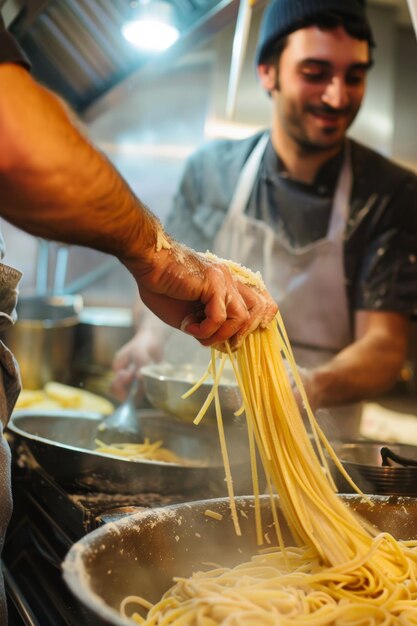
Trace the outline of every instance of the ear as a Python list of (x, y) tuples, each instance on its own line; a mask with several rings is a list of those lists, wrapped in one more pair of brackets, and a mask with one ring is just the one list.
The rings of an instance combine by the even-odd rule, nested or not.
[(262, 86), (266, 91), (271, 92), (274, 90), (277, 84), (277, 71), (275, 66), (270, 64), (261, 64), (257, 66), (257, 71), (259, 80)]

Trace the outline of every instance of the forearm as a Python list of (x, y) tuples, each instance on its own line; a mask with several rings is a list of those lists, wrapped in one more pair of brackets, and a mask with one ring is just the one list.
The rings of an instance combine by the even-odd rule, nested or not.
[(329, 362), (310, 371), (307, 376), (307, 386), (310, 390), (309, 394), (315, 407), (329, 407), (359, 401), (377, 396), (389, 390), (395, 382), (403, 364), (406, 354), (406, 342), (387, 337), (382, 338), (376, 335), (359, 339), (342, 351)]
[(36, 83), (24, 69), (12, 64), (0, 64), (0, 213), (6, 220), (36, 236), (90, 247), (116, 256), (130, 270), (137, 282), (143, 302), (167, 324), (182, 329), (209, 346), (233, 338), (237, 344), (251, 329), (268, 322), (275, 315), (276, 305), (264, 289), (246, 285), (235, 277), (226, 264), (203, 257), (166, 236), (158, 219), (140, 203), (127, 184), (110, 163), (87, 139), (73, 121), (65, 105), (54, 95)]
[(17, 226), (37, 236), (89, 246), (115, 255), (123, 262), (146, 256), (146, 252), (155, 248), (159, 223), (137, 200), (128, 186), (102, 154), (93, 147), (72, 120), (65, 106), (56, 96), (36, 84), (24, 69), (11, 65), (2, 65), (0, 71), (0, 206), (3, 217)]

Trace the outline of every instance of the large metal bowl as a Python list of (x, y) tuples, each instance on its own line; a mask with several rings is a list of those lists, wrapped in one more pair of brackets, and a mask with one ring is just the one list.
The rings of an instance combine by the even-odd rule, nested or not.
[[(189, 460), (187, 465), (172, 464), (148, 460), (135, 461), (95, 452), (95, 441), (101, 434), (98, 427), (102, 419), (101, 415), (76, 411), (43, 411), (27, 410), (15, 412), (8, 426), (8, 430), (23, 443), (40, 466), (57, 481), (67, 488), (126, 494), (152, 492), (163, 494), (188, 494), (189, 499), (227, 495), (223, 465), (219, 449), (217, 428), (210, 426), (186, 424), (152, 410), (137, 411), (140, 430), (139, 440), (148, 437), (151, 441), (162, 440), (164, 445), (178, 455)], [(237, 493), (243, 494), (251, 492), (251, 477), (245, 433), (236, 428), (232, 436), (228, 436), (230, 457), (234, 475)]]
[[(387, 443), (379, 442), (353, 441), (333, 444), (334, 449), (346, 470), (356, 483), (365, 493), (372, 494), (406, 496), (417, 496), (417, 466), (402, 466), (398, 465), (388, 466), (382, 466), (381, 448), (386, 447)], [(417, 462), (417, 446), (402, 444), (388, 444), (389, 449), (397, 455), (407, 459), (412, 459)], [(350, 492), (351, 488), (342, 476), (338, 472), (335, 477), (339, 491)]]
[[(64, 577), (71, 590), (91, 613), (95, 623), (125, 626), (133, 623), (121, 617), (118, 610), (122, 599), (128, 595), (140, 595), (152, 602), (156, 602), (171, 585), (174, 576), (189, 576), (193, 572), (204, 567), (204, 563), (218, 563), (224, 566), (232, 566), (248, 559), (257, 552), (254, 517), (254, 501), (252, 497), (237, 498), (238, 509), (245, 514), (239, 516), (242, 529), (242, 538), (236, 535), (231, 520), (228, 499), (199, 501), (146, 511), (105, 526), (91, 533), (73, 546), (63, 564)], [(397, 539), (414, 539), (417, 535), (417, 499), (371, 496), (372, 506), (360, 496), (341, 496), (348, 505), (382, 530), (392, 533)], [(262, 498), (263, 519), (265, 526), (272, 524), (268, 496)], [(221, 522), (204, 515), (207, 509), (220, 513), (224, 516)], [(284, 537), (286, 541), (291, 541), (290, 533), (283, 522)]]
[[(183, 399), (182, 395), (190, 389), (199, 379), (204, 372), (193, 365), (176, 365), (169, 363), (160, 363), (142, 367), (141, 372), (143, 378), (145, 394), (150, 403), (155, 407), (186, 421), (192, 421), (196, 416), (203, 405), (212, 387), (212, 379), (207, 379), (188, 399)], [(232, 371), (225, 371), (222, 377), (222, 382), (219, 386), (219, 395), (223, 418), (228, 423), (242, 423), (242, 418), (238, 418), (233, 414), (241, 407), (241, 396)], [(214, 402), (209, 407), (204, 419), (205, 422), (212, 422), (216, 420)]]

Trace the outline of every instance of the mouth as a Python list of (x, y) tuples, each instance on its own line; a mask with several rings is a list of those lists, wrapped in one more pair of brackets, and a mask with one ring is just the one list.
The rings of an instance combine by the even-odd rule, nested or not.
[(322, 126), (335, 128), (345, 124), (348, 117), (348, 111), (336, 111), (338, 112), (331, 111), (331, 112), (323, 110), (316, 109), (312, 109), (308, 111)]

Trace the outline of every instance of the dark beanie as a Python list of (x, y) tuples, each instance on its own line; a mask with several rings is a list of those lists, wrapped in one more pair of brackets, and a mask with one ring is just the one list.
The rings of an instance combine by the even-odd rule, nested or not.
[(329, 12), (355, 17), (367, 23), (371, 32), (365, 6), (365, 0), (272, 0), (266, 8), (262, 18), (255, 59), (258, 66), (265, 59), (274, 43), (280, 39), (303, 26), (303, 21), (314, 15)]

